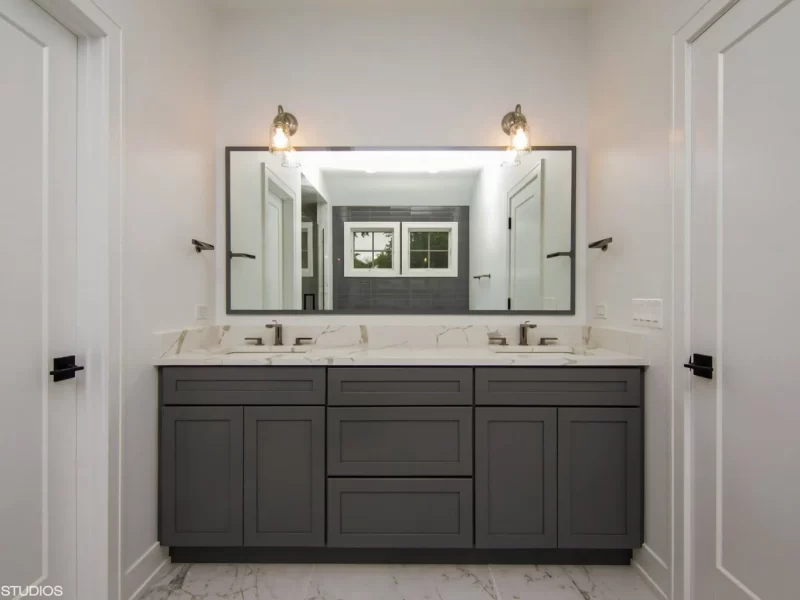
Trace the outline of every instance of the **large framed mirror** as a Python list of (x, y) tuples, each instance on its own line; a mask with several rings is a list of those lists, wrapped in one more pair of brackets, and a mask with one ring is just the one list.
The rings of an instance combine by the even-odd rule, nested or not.
[(359, 314), (492, 314), (571, 315), (575, 313), (576, 233), (576, 148), (572, 146), (534, 147), (530, 153), (518, 154), (497, 147), (443, 148), (300, 148), (288, 155), (272, 154), (264, 147), (226, 147), (227, 314), (320, 313)]

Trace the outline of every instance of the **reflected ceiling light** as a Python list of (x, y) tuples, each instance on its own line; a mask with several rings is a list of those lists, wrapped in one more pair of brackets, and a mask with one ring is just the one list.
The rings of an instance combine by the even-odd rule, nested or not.
[(503, 130), (509, 137), (509, 145), (508, 150), (520, 153), (526, 153), (531, 151), (530, 135), (527, 120), (521, 110), (521, 105), (517, 104), (515, 110), (506, 114), (503, 118), (501, 125)]
[(279, 104), (277, 116), (273, 120), (270, 135), (270, 153), (283, 153), (292, 151), (291, 137), (295, 134), (298, 128), (298, 122), (295, 116), (290, 113), (284, 112), (283, 108)]

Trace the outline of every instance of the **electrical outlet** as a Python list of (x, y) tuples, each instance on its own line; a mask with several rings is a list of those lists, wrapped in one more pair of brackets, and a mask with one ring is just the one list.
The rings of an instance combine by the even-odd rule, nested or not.
[(663, 299), (652, 299), (634, 298), (632, 301), (632, 317), (634, 324), (647, 327), (658, 328), (663, 328)]
[(207, 305), (200, 304), (195, 306), (195, 312), (196, 320), (208, 320), (209, 316), (209, 310)]
[(607, 305), (604, 303), (598, 303), (595, 308), (595, 318), (600, 319), (607, 319)]

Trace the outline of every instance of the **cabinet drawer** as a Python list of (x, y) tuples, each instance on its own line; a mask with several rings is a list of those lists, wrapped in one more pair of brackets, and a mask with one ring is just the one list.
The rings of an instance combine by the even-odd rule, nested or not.
[(325, 369), (321, 367), (270, 367), (205, 366), (199, 367), (162, 367), (160, 379), (161, 403), (167, 405), (320, 405), (325, 404)]
[(473, 388), (472, 381), (472, 368), (428, 368), (332, 368), (328, 370), (328, 404), (335, 405), (372, 406), (433, 405), (471, 405)]
[(409, 547), (428, 548), (460, 548), (472, 546), (473, 532), (472, 479), (328, 479), (328, 545), (334, 547), (364, 547), (387, 548)]
[(373, 408), (328, 408), (328, 475), (371, 476), (447, 476), (472, 475), (472, 407), (447, 407), (443, 408), (421, 407), (377, 407)]
[(608, 406), (640, 406), (642, 397), (641, 370), (637, 368), (577, 368), (569, 367), (547, 368), (510, 368), (478, 368), (475, 373), (476, 389), (476, 404), (483, 405)]

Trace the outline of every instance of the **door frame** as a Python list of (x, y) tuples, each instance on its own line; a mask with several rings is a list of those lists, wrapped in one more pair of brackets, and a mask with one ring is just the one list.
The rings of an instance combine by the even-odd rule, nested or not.
[[(542, 228), (542, 235), (539, 240), (540, 246), (540, 262), (542, 276), (544, 271), (544, 225), (545, 203), (545, 190), (543, 181), (546, 159), (542, 158), (515, 184), (508, 190), (506, 204), (508, 221), (511, 225), (513, 199), (538, 178), (540, 185), (540, 212)], [(512, 259), (513, 231), (509, 225), (507, 240), (507, 290), (509, 306), (508, 310), (515, 310), (511, 307), (513, 296), (513, 279), (512, 275), (513, 269)], [(544, 291), (542, 286), (541, 295), (543, 301)]]
[(33, 0), (38, 5), (78, 38), (77, 243), (77, 354), (87, 368), (77, 382), (77, 596), (83, 598), (120, 598), (122, 581), (119, 526), (120, 522), (121, 362), (121, 225), (124, 175), (123, 68), (122, 29), (91, 0)]
[(673, 306), (671, 340), (672, 421), (671, 426), (671, 505), (672, 513), (671, 600), (696, 600), (693, 595), (692, 546), (693, 535), (692, 506), (694, 492), (692, 484), (693, 470), (692, 460), (693, 452), (691, 435), (693, 420), (690, 392), (691, 373), (682, 366), (690, 354), (691, 311), (691, 247), (690, 243), (692, 198), (691, 173), (693, 155), (692, 140), (686, 133), (692, 129), (692, 44), (740, 0), (708, 0), (697, 13), (674, 34), (672, 48), (673, 82), (673, 117), (671, 137), (672, 203), (672, 222), (673, 254), (672, 258)]

